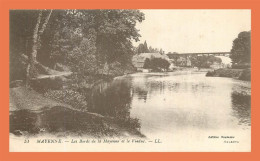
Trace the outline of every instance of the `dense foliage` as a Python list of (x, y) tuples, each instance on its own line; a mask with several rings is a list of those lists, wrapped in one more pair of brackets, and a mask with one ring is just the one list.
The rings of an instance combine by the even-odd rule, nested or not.
[(166, 54), (164, 53), (166, 52), (161, 49), (151, 47), (150, 45), (149, 49), (146, 41), (144, 43), (140, 43), (136, 49), (135, 48), (135, 52), (136, 54), (145, 53), (155, 53)]
[(215, 63), (221, 64), (220, 63), (223, 61), (219, 58), (217, 57), (210, 55), (212, 56), (193, 56), (190, 58), (191, 64), (193, 67), (204, 68), (208, 68)]
[(232, 60), (233, 67), (234, 66), (250, 66), (251, 58), (251, 31), (247, 32), (245, 31), (240, 33), (239, 33), (237, 38), (233, 41), (233, 46), (231, 50), (231, 54), (230, 57)]
[[(134, 52), (133, 48), (132, 41), (138, 41), (140, 36), (137, 29), (135, 28), (136, 22), (140, 22), (144, 20), (144, 14), (137, 10), (53, 10), (45, 30), (41, 36), (37, 44), (37, 61), (48, 67), (55, 69), (57, 63), (65, 65), (71, 69), (78, 79), (84, 78), (89, 76), (103, 73), (106, 68), (109, 70), (111, 64), (118, 63), (120, 67), (131, 63), (131, 58)], [(25, 63), (20, 61), (20, 55), (24, 54), (29, 56), (32, 51), (33, 41), (33, 34), (40, 12), (39, 10), (11, 10), (10, 14), (10, 74), (11, 80), (20, 79), (24, 79), (25, 75)], [(45, 20), (50, 11), (48, 10), (42, 10), (42, 20)], [(39, 26), (42, 26), (44, 21), (40, 21)]]
[(152, 58), (151, 60), (147, 58), (144, 63), (144, 69), (153, 69), (151, 70), (156, 71), (167, 70), (169, 68), (170, 64), (167, 60), (160, 58)]
[[(133, 71), (131, 59), (135, 51), (131, 41), (138, 41), (139, 35), (138, 31), (135, 27), (137, 22), (142, 22), (144, 19), (144, 14), (138, 10), (10, 10), (10, 81), (17, 80), (25, 80), (26, 84), (35, 90), (44, 94), (44, 96), (60, 101), (78, 109), (87, 109), (87, 104), (85, 96), (79, 91), (83, 88), (91, 88), (99, 79), (105, 79)], [(53, 75), (60, 73), (72, 72), (72, 75), (64, 77), (37, 79), (41, 75)]]

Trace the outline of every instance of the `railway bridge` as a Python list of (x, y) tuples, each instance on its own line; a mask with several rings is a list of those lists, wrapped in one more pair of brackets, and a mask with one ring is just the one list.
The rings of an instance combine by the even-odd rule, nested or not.
[(211, 52), (207, 53), (171, 53), (166, 55), (170, 58), (168, 59), (175, 59), (177, 57), (183, 57), (198, 56), (224, 56), (228, 57), (230, 56), (230, 52)]

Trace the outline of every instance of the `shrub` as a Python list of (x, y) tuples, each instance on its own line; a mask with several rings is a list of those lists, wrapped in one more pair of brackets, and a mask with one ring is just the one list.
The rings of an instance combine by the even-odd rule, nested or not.
[(251, 81), (251, 70), (250, 69), (247, 69), (243, 70), (243, 71), (239, 77), (240, 80)]
[(216, 74), (215, 70), (213, 71), (208, 71), (206, 74), (206, 76), (215, 76)]

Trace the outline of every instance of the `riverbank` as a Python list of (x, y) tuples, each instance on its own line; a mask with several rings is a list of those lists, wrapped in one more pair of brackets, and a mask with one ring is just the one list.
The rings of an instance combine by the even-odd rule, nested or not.
[(10, 82), (9, 95), (9, 100), (10, 129), (10, 133), (19, 136), (31, 137), (34, 136), (49, 134), (56, 136), (80, 136), (103, 137), (145, 137), (140, 131), (140, 124), (137, 119), (122, 115), (113, 115), (101, 112), (95, 109), (92, 104), (93, 89), (100, 84), (113, 81), (113, 80), (136, 72), (132, 65), (127, 65), (123, 67), (113, 66), (107, 72), (99, 71), (95, 74), (86, 76), (79, 78), (71, 72), (67, 75), (48, 74), (31, 81), (30, 88), (25, 88), (25, 80), (15, 80)]
[(19, 136), (30, 136), (50, 134), (50, 133), (57, 136), (62, 136), (66, 137), (67, 134), (78, 136), (84, 135), (95, 137), (126, 137), (130, 136), (135, 137), (144, 137), (138, 129), (139, 127), (135, 119), (130, 119), (130, 118), (122, 120), (122, 119), (111, 117), (101, 115), (101, 114), (89, 112), (87, 109), (77, 109), (70, 105), (51, 98), (45, 97), (44, 95), (37, 92), (32, 89), (27, 89), (23, 86), (18, 87), (10, 88), (10, 95), (9, 93), (10, 101), (10, 133)]
[(213, 71), (208, 71), (206, 75), (208, 77), (225, 77), (238, 79), (240, 80), (251, 81), (251, 69), (234, 69), (220, 68), (222, 69), (218, 69)]

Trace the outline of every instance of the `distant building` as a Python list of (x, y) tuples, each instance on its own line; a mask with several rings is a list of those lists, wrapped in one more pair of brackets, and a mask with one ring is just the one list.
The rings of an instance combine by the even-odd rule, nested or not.
[(132, 61), (132, 65), (133, 63), (134, 67), (136, 67), (138, 71), (141, 71), (143, 69), (146, 58), (138, 56), (139, 55), (135, 55), (134, 57), (133, 55)]

